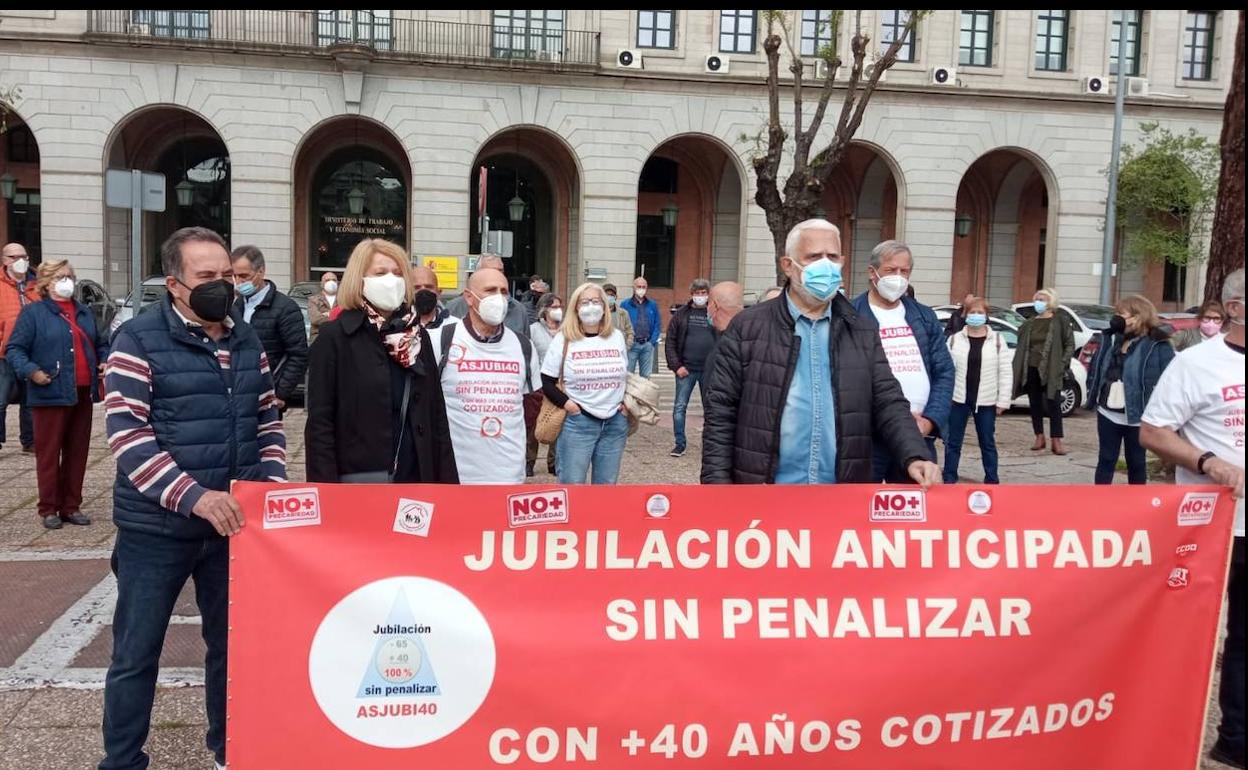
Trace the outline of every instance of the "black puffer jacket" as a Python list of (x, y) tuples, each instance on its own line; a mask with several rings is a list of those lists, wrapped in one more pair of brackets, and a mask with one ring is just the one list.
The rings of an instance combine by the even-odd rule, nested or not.
[[(269, 286), (269, 292), (256, 308), (249, 323), (259, 338), (268, 358), (273, 373), (275, 395), (283, 401), (289, 401), (302, 381), (308, 365), (308, 349), (307, 332), (299, 306), (291, 298), (280, 292), (271, 281), (266, 281)], [(244, 314), (244, 300), (240, 297), (236, 304), (239, 316)]]
[[(787, 301), (783, 297), (753, 307), (736, 316), (720, 340), (708, 389), (701, 479), (703, 483), (773, 484), (778, 467), (781, 418), (800, 349)], [(832, 303), (831, 355), (836, 413), (837, 482), (862, 483), (871, 481), (872, 434), (881, 436), (894, 456), (907, 463), (928, 457), (927, 448), (911, 414), (909, 403), (890, 369), (875, 325), (860, 320), (848, 300), (838, 294)]]

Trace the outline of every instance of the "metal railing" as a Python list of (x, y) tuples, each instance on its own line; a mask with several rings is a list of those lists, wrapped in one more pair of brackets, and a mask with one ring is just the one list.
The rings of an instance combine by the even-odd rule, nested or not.
[(600, 34), (592, 31), (488, 25), (372, 16), (369, 11), (329, 12), (294, 10), (236, 10), (198, 11), (90, 10), (88, 37), (144, 45), (286, 53), (327, 56), (342, 46), (360, 46), (375, 58), (441, 63), (495, 64), (500, 66), (545, 69), (591, 69), (599, 67)]

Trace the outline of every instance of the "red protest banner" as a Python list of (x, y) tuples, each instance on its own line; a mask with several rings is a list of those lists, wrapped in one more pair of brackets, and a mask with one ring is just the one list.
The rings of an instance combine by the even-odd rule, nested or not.
[(866, 487), (493, 487), (284, 485), (237, 483), (248, 524), (231, 545), (229, 760), (231, 770), (536, 767), (669, 768), (842, 768), (1170, 770), (1197, 766), (1228, 556), (1233, 504), (1224, 490), (1174, 487), (944, 487), (927, 492)]

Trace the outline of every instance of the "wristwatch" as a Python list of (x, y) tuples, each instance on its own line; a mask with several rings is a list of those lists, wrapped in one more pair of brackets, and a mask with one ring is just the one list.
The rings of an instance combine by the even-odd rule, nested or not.
[(1199, 457), (1196, 466), (1196, 472), (1204, 476), (1205, 472), (1205, 465), (1207, 461), (1216, 457), (1216, 453), (1212, 451), (1207, 451)]

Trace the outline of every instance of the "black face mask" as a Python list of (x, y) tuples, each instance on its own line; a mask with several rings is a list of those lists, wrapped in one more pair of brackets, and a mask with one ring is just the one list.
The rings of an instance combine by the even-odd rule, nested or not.
[[(220, 279), (200, 284), (191, 290), (188, 304), (195, 315), (205, 322), (212, 323), (219, 323), (226, 318), (235, 300), (235, 290), (233, 282), (225, 279)], [(191, 288), (180, 280), (177, 282), (189, 289)]]
[(1119, 315), (1114, 315), (1109, 322), (1110, 331), (1116, 334), (1125, 334), (1126, 330), (1126, 323), (1125, 318)]
[(433, 291), (427, 289), (423, 289), (416, 292), (413, 301), (414, 308), (422, 317), (433, 312), (437, 307), (438, 297)]

